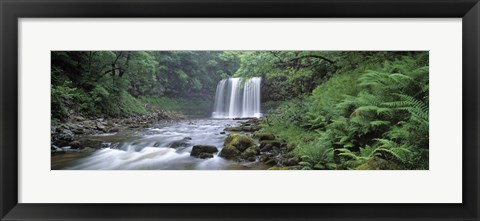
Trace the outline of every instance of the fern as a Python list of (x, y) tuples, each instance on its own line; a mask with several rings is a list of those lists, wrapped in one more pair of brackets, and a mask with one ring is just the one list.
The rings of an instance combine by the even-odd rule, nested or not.
[(337, 154), (340, 156), (349, 157), (354, 160), (358, 160), (359, 158), (360, 157), (356, 155), (356, 154), (345, 148), (340, 148), (342, 149), (337, 149), (335, 150), (341, 153)]
[(386, 139), (375, 139), (379, 144), (377, 148), (372, 152), (375, 154), (382, 154), (386, 153), (394, 157), (394, 159), (398, 160), (403, 163), (407, 162), (411, 156), (413, 152), (404, 146), (400, 146), (396, 143), (393, 141)]
[(398, 160), (403, 163), (406, 163), (409, 159), (412, 153), (409, 149), (405, 148), (393, 148), (389, 149), (381, 148), (377, 148), (376, 150), (375, 148), (375, 153), (387, 153), (394, 157), (397, 161)]
[(418, 100), (411, 96), (403, 94), (396, 94), (400, 99), (399, 101), (389, 102), (385, 102), (384, 105), (389, 107), (394, 108), (401, 110), (405, 110), (409, 112), (413, 116), (428, 123), (429, 119), (428, 105), (419, 100)]
[(369, 122), (370, 126), (374, 127), (385, 126), (389, 126), (390, 124), (390, 122), (388, 121), (379, 120), (376, 120)]
[(374, 156), (375, 152), (375, 149), (377, 149), (368, 145), (367, 144), (364, 148), (360, 148), (360, 156), (361, 156), (368, 159)]

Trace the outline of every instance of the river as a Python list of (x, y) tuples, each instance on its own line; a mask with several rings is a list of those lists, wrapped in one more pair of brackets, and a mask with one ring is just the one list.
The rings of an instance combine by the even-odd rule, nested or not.
[[(95, 151), (91, 153), (84, 153), (68, 152), (64, 154), (60, 154), (52, 155), (52, 169), (81, 170), (226, 170), (265, 169), (268, 167), (257, 161), (246, 163), (241, 163), (223, 159), (217, 155), (223, 146), (223, 142), (230, 132), (223, 130), (227, 127), (241, 124), (242, 120), (216, 119), (209, 119), (201, 119), (170, 121), (164, 121), (158, 122), (149, 128), (143, 129), (135, 129), (127, 130), (115, 133), (86, 136), (84, 138), (96, 139), (105, 142), (106, 147)], [(194, 145), (211, 145), (216, 146), (219, 150), (212, 159), (201, 159), (189, 156)]]

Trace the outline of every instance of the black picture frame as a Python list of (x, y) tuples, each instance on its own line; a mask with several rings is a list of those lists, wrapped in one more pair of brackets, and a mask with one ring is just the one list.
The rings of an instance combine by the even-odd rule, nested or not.
[[(201, 220), (472, 220), (479, 220), (479, 121), (479, 100), (480, 6), (477, 0), (368, 0), (364, 1), (354, 0), (220, 0), (123, 0), (115, 1), (103, 0), (99, 1), (91, 0), (1, 0), (0, 7), (1, 22), (0, 97), (1, 110), (0, 121), (0, 194), (0, 212), (1, 220)], [(380, 18), (395, 17), (418, 18), (430, 17), (435, 18), (452, 17), (463, 18), (462, 26), (463, 42), (463, 71), (462, 75), (463, 115), (463, 203), (459, 204), (30, 204), (18, 203), (18, 92), (18, 18), (46, 18), (63, 18), (86, 17), (90, 18), (179, 17), (211, 17), (215, 18), (238, 17), (305, 17), (365, 17)]]

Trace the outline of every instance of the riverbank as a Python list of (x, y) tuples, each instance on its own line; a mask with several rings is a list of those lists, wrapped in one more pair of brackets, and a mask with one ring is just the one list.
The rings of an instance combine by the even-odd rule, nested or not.
[[(241, 161), (253, 161), (257, 160), (269, 166), (269, 169), (276, 170), (284, 170), (299, 169), (303, 168), (299, 164), (300, 160), (293, 152), (294, 146), (288, 144), (285, 140), (281, 139), (271, 132), (261, 132), (263, 120), (262, 118), (251, 118), (246, 121), (239, 124), (241, 125), (224, 128), (227, 131), (232, 132), (231, 138), (227, 137), (224, 143), (224, 147), (230, 147), (230, 151), (222, 156)], [(238, 134), (240, 132), (246, 133), (251, 133), (250, 136)], [(255, 147), (252, 146), (252, 142), (255, 142)], [(235, 148), (231, 148), (231, 146), (239, 146)]]
[(149, 114), (127, 117), (84, 117), (79, 115), (75, 116), (71, 116), (63, 121), (55, 120), (52, 121), (51, 130), (51, 149), (52, 153), (61, 152), (65, 152), (65, 148), (61, 147), (69, 147), (69, 149), (77, 149), (92, 148), (96, 149), (104, 147), (101, 143), (88, 140), (84, 140), (74, 139), (79, 136), (119, 132), (128, 129), (143, 128), (147, 128), (158, 121), (187, 119), (187, 116), (177, 112), (158, 109), (152, 109)]

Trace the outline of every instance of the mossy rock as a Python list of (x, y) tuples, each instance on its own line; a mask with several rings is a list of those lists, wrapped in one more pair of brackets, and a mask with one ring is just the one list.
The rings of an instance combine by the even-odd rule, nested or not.
[(245, 135), (239, 134), (237, 134), (233, 133), (235, 134), (230, 134), (224, 141), (224, 147), (231, 146), (235, 147), (238, 151), (242, 152), (246, 150), (248, 148), (254, 145), (255, 145), (255, 141), (251, 138)]
[(287, 166), (294, 166), (299, 165), (299, 159), (294, 157), (293, 158), (289, 158), (282, 161), (282, 165)]
[(256, 157), (259, 153), (260, 152), (257, 146), (255, 145), (252, 146), (248, 148), (241, 154), (241, 158), (242, 158), (248, 161), (255, 161), (256, 159)]
[(274, 150), (274, 147), (270, 144), (265, 144), (267, 145), (262, 145), (260, 149), (262, 152), (270, 152)]
[(261, 128), (261, 127), (253, 125), (254, 126), (243, 126), (241, 127), (242, 131), (250, 132), (254, 132), (260, 130)]
[(275, 140), (275, 135), (269, 132), (258, 132), (254, 134), (254, 138), (256, 138), (260, 141), (267, 140)]
[(218, 150), (215, 146), (207, 145), (197, 145), (193, 146), (193, 147), (190, 155), (196, 157), (200, 157), (200, 154), (205, 153), (213, 154), (214, 153), (218, 152)]
[(234, 131), (235, 132), (244, 130), (241, 128), (243, 127), (228, 127), (223, 130), (228, 131)]
[(367, 161), (356, 168), (354, 169), (359, 170), (401, 170), (402, 168), (401, 166), (394, 162), (383, 159), (378, 157), (374, 157), (374, 158), (367, 160)]
[(270, 150), (270, 148), (266, 146), (270, 145), (273, 150), (274, 147), (278, 147), (277, 148), (281, 146), (281, 142), (276, 140), (262, 140), (264, 141), (260, 141), (260, 148), (263, 152), (265, 148), (269, 148)]
[(227, 159), (236, 159), (239, 155), (240, 157), (241, 152), (235, 147), (231, 145), (227, 145), (226, 147), (225, 145), (219, 154), (219, 156), (224, 158)]

